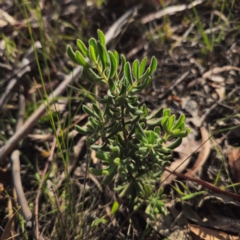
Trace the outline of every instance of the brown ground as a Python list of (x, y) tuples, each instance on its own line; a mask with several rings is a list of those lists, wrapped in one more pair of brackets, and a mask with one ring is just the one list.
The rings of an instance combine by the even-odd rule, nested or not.
[[(240, 1), (219, 1), (201, 0), (189, 1), (163, 0), (141, 1), (113, 0), (105, 1), (102, 5), (96, 0), (83, 0), (40, 1), (40, 6), (23, 1), (3, 0), (0, 4), (0, 87), (0, 167), (0, 239), (32, 239), (38, 231), (31, 225), (36, 219), (40, 234), (45, 239), (165, 239), (238, 239), (240, 222), (240, 203), (239, 186), (228, 187), (234, 183), (240, 182), (240, 149), (240, 61)], [(169, 214), (165, 217), (160, 216), (155, 222), (148, 220), (146, 214), (139, 212), (131, 213), (123, 200), (120, 210), (113, 217), (110, 213), (114, 197), (109, 187), (99, 186), (100, 179), (85, 175), (87, 152), (83, 137), (74, 131), (74, 124), (84, 125), (87, 119), (80, 105), (91, 101), (91, 95), (66, 86), (58, 96), (57, 108), (44, 114), (46, 106), (42, 108), (42, 112), (31, 121), (31, 114), (34, 114), (47, 95), (60, 86), (75, 67), (66, 55), (66, 44), (74, 46), (77, 38), (87, 41), (91, 36), (96, 37), (96, 30), (100, 29), (105, 33), (125, 12), (138, 5), (138, 9), (123, 27), (119, 28), (107, 47), (124, 54), (130, 62), (137, 58), (150, 57), (154, 55), (158, 61), (158, 67), (151, 85), (139, 95), (139, 100), (153, 110), (161, 106), (168, 107), (177, 115), (184, 113), (192, 133), (174, 153), (174, 159), (170, 168), (185, 175), (176, 177), (166, 172), (161, 180), (165, 186)], [(27, 205), (17, 200), (13, 184), (19, 170), (17, 164), (20, 159), (20, 174), (24, 192), (29, 208), (23, 209)], [(90, 89), (89, 83), (77, 77), (71, 85), (82, 89)], [(190, 194), (200, 194), (193, 199), (176, 202), (179, 198)], [(55, 143), (54, 132), (59, 131), (58, 122), (65, 133), (59, 133), (59, 142)], [(39, 183), (42, 176), (48, 177), (39, 191)], [(182, 191), (182, 195), (171, 188), (169, 184)], [(37, 57), (30, 48), (35, 43)], [(45, 84), (46, 94), (42, 86), (41, 76)], [(104, 89), (99, 88), (99, 93), (104, 95)], [(104, 218), (106, 223), (95, 223)], [(66, 176), (66, 167), (69, 171), (69, 177)], [(215, 184), (215, 188), (207, 183)], [(51, 155), (51, 149), (56, 150)]]

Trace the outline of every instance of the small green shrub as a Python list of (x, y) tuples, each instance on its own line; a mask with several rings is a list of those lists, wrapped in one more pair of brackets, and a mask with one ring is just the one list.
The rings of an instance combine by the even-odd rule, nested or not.
[[(104, 175), (103, 184), (108, 184), (114, 181), (115, 190), (120, 198), (126, 197), (133, 206), (134, 210), (144, 204), (146, 213), (152, 216), (158, 213), (166, 213), (164, 206), (164, 195), (161, 188), (156, 189), (158, 183), (165, 166), (170, 164), (172, 150), (180, 145), (183, 137), (186, 137), (190, 130), (185, 127), (185, 116), (181, 115), (176, 121), (175, 115), (171, 114), (170, 109), (160, 109), (151, 114), (144, 104), (141, 107), (136, 94), (140, 92), (151, 83), (151, 77), (157, 67), (157, 61), (155, 57), (152, 57), (150, 64), (147, 68), (147, 57), (140, 62), (136, 59), (132, 65), (127, 61), (124, 55), (119, 55), (117, 51), (107, 51), (105, 43), (105, 37), (102, 31), (98, 30), (98, 40), (91, 37), (88, 49), (81, 40), (77, 40), (78, 50), (74, 52), (70, 46), (67, 47), (67, 52), (72, 61), (83, 67), (83, 76), (92, 83), (106, 85), (108, 89), (105, 98), (97, 98), (97, 103), (93, 103), (90, 108), (84, 105), (83, 109), (89, 116), (89, 121), (85, 128), (78, 126), (75, 128), (82, 134), (88, 136), (87, 143), (91, 149), (96, 150), (96, 156), (101, 162), (103, 167), (100, 169), (90, 168), (91, 172), (96, 175)], [(96, 141), (102, 138), (102, 145), (95, 145)], [(172, 141), (170, 145), (165, 146), (167, 141)]]

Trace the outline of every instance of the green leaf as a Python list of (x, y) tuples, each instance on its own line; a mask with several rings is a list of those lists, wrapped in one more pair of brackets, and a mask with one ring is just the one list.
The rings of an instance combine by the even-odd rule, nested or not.
[(161, 121), (162, 127), (164, 124), (165, 126), (168, 120), (168, 116), (166, 116), (162, 118)]
[(163, 115), (164, 117), (167, 116), (169, 117), (171, 113), (170, 109), (164, 109), (163, 111)]
[(96, 113), (85, 105), (83, 105), (83, 107), (82, 107), (84, 112), (88, 114), (93, 117), (98, 119), (99, 117)]
[(139, 139), (139, 142), (147, 144), (148, 142), (146, 138), (140, 133), (136, 133), (135, 136), (138, 141)]
[(95, 102), (94, 104), (93, 102), (92, 106), (96, 114), (100, 117), (101, 117), (101, 111)]
[(91, 225), (91, 227), (96, 227), (100, 224), (106, 224), (107, 222), (107, 220), (103, 218), (98, 218), (94, 219)]
[(116, 158), (115, 158), (113, 162), (118, 166), (120, 166), (121, 162), (120, 158), (118, 157)]
[(155, 111), (150, 115), (147, 117), (145, 118), (148, 120), (150, 120), (154, 118), (158, 118), (158, 117), (162, 116), (163, 112), (163, 108), (162, 107), (160, 108)]
[(107, 69), (108, 63), (108, 56), (106, 48), (99, 42), (97, 44), (99, 56), (102, 64), (102, 71), (105, 71)]
[(89, 46), (90, 58), (94, 63), (97, 63), (97, 58), (94, 48), (91, 46)]
[(138, 78), (141, 80), (143, 80), (149, 77), (150, 75), (150, 68), (147, 68), (147, 69), (143, 75)]
[(174, 130), (170, 132), (175, 136), (177, 136), (177, 134), (178, 134), (182, 131), (180, 129), (176, 129), (178, 130)]
[(101, 159), (99, 160), (103, 160), (109, 162), (110, 160), (110, 153), (105, 151), (99, 150), (97, 150), (96, 154), (96, 158)]
[(155, 57), (153, 56), (151, 60), (150, 67), (149, 65), (150, 71), (150, 75), (153, 74), (157, 67), (157, 61)]
[(117, 67), (119, 64), (119, 55), (117, 51), (115, 49), (113, 53), (117, 63)]
[(181, 138), (185, 137), (190, 133), (190, 129), (188, 128), (183, 132), (181, 132), (176, 135), (177, 137), (181, 137)]
[(145, 133), (147, 137), (148, 144), (154, 144), (155, 142), (155, 137), (156, 137), (154, 132), (152, 131), (145, 131)]
[(125, 148), (127, 143), (125, 142), (121, 134), (119, 132), (117, 135), (117, 139), (119, 143), (121, 146), (121, 147)]
[(106, 83), (103, 78), (98, 75), (90, 68), (85, 68), (84, 66), (83, 71), (83, 77), (87, 80), (94, 83), (102, 83), (106, 84)]
[(142, 127), (140, 123), (138, 122), (137, 121), (136, 129), (136, 133), (140, 133), (141, 134), (146, 138), (146, 136), (145, 132)]
[(147, 57), (145, 57), (141, 62), (139, 72), (139, 73), (141, 77), (143, 73), (144, 73), (147, 61)]
[(98, 176), (104, 175), (102, 173), (102, 169), (98, 169), (90, 167), (89, 169), (92, 174), (93, 172), (93, 175)]
[(177, 129), (184, 123), (185, 119), (185, 115), (181, 114), (176, 123), (173, 127), (172, 130), (176, 130)]
[(98, 150), (102, 149), (105, 145), (94, 145), (94, 144), (89, 147), (94, 150)]
[(127, 80), (132, 86), (133, 82), (131, 70), (130, 64), (131, 63), (127, 62), (124, 67), (124, 73)]
[(163, 148), (159, 149), (159, 152), (161, 152), (165, 154), (167, 154), (171, 153), (171, 149), (170, 149), (166, 147), (161, 147)]
[(85, 55), (85, 57), (89, 56), (87, 47), (85, 45), (80, 39), (77, 39), (77, 45), (84, 57)]
[(71, 46), (69, 45), (67, 45), (67, 53), (70, 58), (74, 63), (78, 64), (78, 61), (76, 59), (75, 54)]
[(116, 174), (117, 170), (117, 166), (115, 165), (111, 165), (113, 166), (110, 166), (108, 170), (108, 174), (104, 179), (102, 183), (105, 185), (106, 185), (110, 184), (113, 179), (113, 178)]
[(133, 63), (133, 74), (136, 80), (138, 80), (139, 76), (139, 60), (136, 59)]
[(110, 60), (110, 78), (113, 78), (115, 76), (117, 69), (118, 65), (117, 67), (117, 60), (115, 58), (114, 54), (110, 51), (108, 51), (109, 56)]
[(85, 67), (89, 67), (90, 69), (91, 65), (87, 63), (87, 62), (83, 56), (80, 51), (77, 50), (75, 55), (77, 63), (82, 66)]
[(115, 83), (113, 79), (111, 78), (109, 78), (108, 81), (109, 88), (112, 94), (113, 92), (113, 95), (116, 89)]
[(134, 95), (139, 92), (140, 92), (145, 88), (151, 83), (151, 79), (149, 76), (145, 82), (144, 80), (144, 83), (140, 85), (138, 85), (131, 90), (130, 95)]
[(125, 185), (125, 187), (119, 195), (120, 199), (121, 198), (128, 195), (129, 191), (130, 192), (132, 188), (132, 183), (129, 183)]
[(94, 38), (90, 38), (89, 43), (89, 56), (91, 60), (95, 63), (97, 63), (98, 56), (98, 52), (97, 43), (95, 39)]
[(174, 114), (170, 116), (168, 120), (168, 126), (169, 132), (172, 128), (175, 120), (175, 115)]
[(154, 126), (159, 125), (159, 124), (161, 121), (160, 117), (159, 119), (157, 119), (147, 120), (146, 123), (148, 126)]
[(94, 126), (93, 126), (89, 123), (87, 123), (86, 126), (87, 127), (87, 131), (94, 133), (96, 133), (96, 130)]
[(109, 139), (110, 138), (116, 135), (117, 135), (121, 128), (121, 125), (119, 123), (118, 121), (118, 126), (108, 135), (105, 137)]
[(105, 36), (103, 32), (99, 29), (97, 30), (99, 42), (104, 46), (106, 45)]
[(94, 119), (96, 118), (89, 117), (88, 119), (92, 126), (96, 129), (99, 127), (99, 123)]
[(138, 120), (139, 122), (139, 120), (141, 116), (142, 115), (138, 115), (134, 116), (131, 120), (126, 121), (125, 124), (131, 124), (131, 125), (137, 122)]
[(202, 191), (194, 193), (193, 193), (186, 195), (182, 197), (180, 197), (182, 198), (178, 200), (180, 201), (184, 201), (194, 198), (198, 196), (203, 195), (207, 193), (207, 191)]
[(122, 54), (120, 55), (121, 59), (121, 69), (119, 73), (119, 77), (120, 76), (124, 73), (124, 68), (126, 63), (126, 59), (124, 55)]
[(162, 126), (165, 132), (166, 131), (168, 133), (169, 133), (170, 129), (168, 129), (168, 124), (169, 118), (170, 117), (166, 116), (162, 118), (162, 123), (161, 121), (162, 125)]
[(179, 146), (180, 146), (180, 145), (182, 142), (182, 138), (180, 137), (176, 139), (176, 140), (166, 147), (167, 148), (173, 150)]
[(116, 201), (114, 201), (111, 211), (112, 214), (114, 214), (118, 211), (119, 207), (119, 203)]
[(88, 129), (80, 127), (81, 126), (76, 125), (75, 127), (78, 132), (84, 135), (92, 134), (93, 132), (88, 130)]
[(179, 127), (179, 128), (181, 131), (185, 129), (185, 123), (182, 123)]
[(119, 146), (111, 146), (109, 147), (112, 153), (113, 158), (121, 157), (120, 156), (120, 150)]
[(161, 132), (161, 130), (159, 126), (157, 126), (154, 128), (154, 132), (158, 135), (160, 136)]

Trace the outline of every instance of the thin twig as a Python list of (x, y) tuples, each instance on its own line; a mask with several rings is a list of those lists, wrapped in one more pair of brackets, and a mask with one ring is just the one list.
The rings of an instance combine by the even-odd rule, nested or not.
[(184, 174), (176, 172), (177, 171), (170, 170), (170, 169), (166, 167), (165, 170), (172, 174), (173, 174), (182, 179), (183, 179), (195, 182), (210, 190), (214, 192), (220, 193), (231, 197), (237, 200), (240, 200), (240, 195), (227, 191), (224, 190), (215, 186), (212, 184), (197, 178), (194, 178)]
[(171, 83), (171, 85), (165, 92), (157, 98), (162, 99), (167, 96), (169, 92), (170, 92), (180, 83), (189, 75), (190, 71), (187, 71), (181, 75), (177, 80), (176, 79), (172, 85)]

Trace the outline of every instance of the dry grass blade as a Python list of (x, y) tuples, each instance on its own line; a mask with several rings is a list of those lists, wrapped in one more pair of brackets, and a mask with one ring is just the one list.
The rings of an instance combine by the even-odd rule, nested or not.
[(13, 226), (15, 215), (17, 212), (17, 210), (11, 217), (8, 222), (4, 229), (4, 230), (0, 238), (0, 240), (12, 239), (10, 238), (13, 237), (12, 233), (13, 229)]
[(151, 14), (148, 15), (141, 19), (141, 23), (145, 24), (152, 21), (156, 19), (158, 19), (164, 16), (169, 15), (175, 14), (175, 13), (189, 9), (190, 9), (204, 2), (206, 0), (197, 0), (187, 5), (188, 4), (179, 5), (168, 7), (158, 12)]

